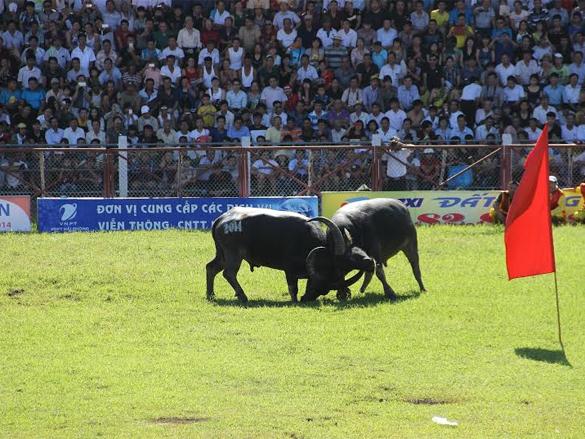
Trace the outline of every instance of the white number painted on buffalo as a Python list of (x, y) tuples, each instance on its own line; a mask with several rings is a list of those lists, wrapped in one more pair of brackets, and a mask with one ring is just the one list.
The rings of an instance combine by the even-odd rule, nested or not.
[(242, 226), (241, 221), (231, 221), (223, 224), (224, 234), (227, 234), (237, 232), (242, 232)]

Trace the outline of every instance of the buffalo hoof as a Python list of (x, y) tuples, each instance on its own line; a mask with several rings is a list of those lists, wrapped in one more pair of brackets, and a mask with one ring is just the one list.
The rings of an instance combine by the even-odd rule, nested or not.
[(215, 299), (215, 295), (212, 291), (212, 293), (207, 293), (206, 297), (208, 301), (213, 301)]
[(348, 289), (340, 289), (339, 291), (338, 289), (336, 296), (339, 301), (345, 301), (351, 298), (351, 291)]
[(246, 304), (248, 301), (248, 299), (246, 295), (244, 294), (236, 295), (236, 297), (244, 304)]
[(385, 295), (388, 300), (392, 302), (396, 302), (397, 298), (396, 294), (392, 291), (388, 291), (384, 293), (386, 294)]

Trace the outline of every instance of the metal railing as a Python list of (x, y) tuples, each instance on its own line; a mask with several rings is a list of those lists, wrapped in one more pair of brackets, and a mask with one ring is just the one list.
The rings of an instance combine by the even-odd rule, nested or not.
[[(403, 150), (393, 150), (386, 147), (361, 144), (344, 145), (220, 146), (211, 145), (126, 148), (111, 147), (97, 148), (83, 147), (59, 148), (11, 146), (0, 148), (0, 194), (29, 194), (34, 198), (41, 196), (109, 197), (126, 196), (156, 197), (195, 196), (255, 196), (318, 195), (323, 191), (356, 190), (364, 185), (373, 190), (461, 189), (481, 190), (505, 188), (510, 180), (520, 178), (523, 163), (532, 145), (457, 145), (437, 144), (413, 145)], [(561, 186), (574, 186), (585, 178), (585, 145), (551, 144), (550, 172), (558, 177)]]

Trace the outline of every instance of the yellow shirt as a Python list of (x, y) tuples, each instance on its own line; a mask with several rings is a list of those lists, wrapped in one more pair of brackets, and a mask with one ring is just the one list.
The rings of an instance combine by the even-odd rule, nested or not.
[(205, 127), (213, 127), (215, 120), (215, 114), (217, 110), (215, 106), (211, 104), (201, 105), (197, 111), (198, 116), (202, 117)]
[(443, 27), (447, 25), (449, 18), (449, 12), (445, 11), (441, 13), (439, 9), (436, 9), (431, 11), (430, 18), (436, 21), (439, 27)]

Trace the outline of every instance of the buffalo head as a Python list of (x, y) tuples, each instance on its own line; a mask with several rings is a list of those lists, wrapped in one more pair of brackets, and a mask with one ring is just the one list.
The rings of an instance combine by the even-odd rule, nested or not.
[[(373, 273), (376, 266), (375, 261), (360, 248), (352, 244), (351, 238), (347, 232), (345, 237), (337, 225), (326, 217), (316, 217), (307, 221), (316, 221), (325, 224), (329, 230), (329, 240), (327, 245), (314, 248), (308, 255), (306, 259), (306, 266), (309, 277), (306, 294), (302, 297), (302, 301), (315, 300), (318, 296), (327, 294), (331, 290), (349, 291), (349, 287), (360, 279), (364, 272)], [(345, 275), (354, 270), (359, 270), (356, 274), (345, 280)]]

